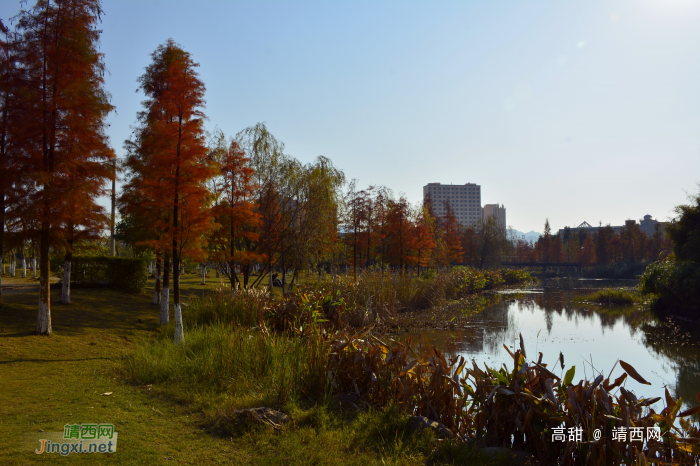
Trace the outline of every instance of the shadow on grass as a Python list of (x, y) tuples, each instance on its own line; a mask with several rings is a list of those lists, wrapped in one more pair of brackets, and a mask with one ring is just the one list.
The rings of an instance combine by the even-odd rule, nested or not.
[(0, 361), (0, 365), (5, 364), (28, 362), (44, 363), (47, 362), (76, 362), (96, 360), (108, 360), (111, 358), (105, 357), (96, 357), (94, 358), (70, 359), (19, 359), (3, 361)]
[[(121, 335), (139, 330), (152, 331), (158, 327), (159, 308), (151, 303), (150, 297), (145, 294), (130, 294), (109, 289), (86, 288), (71, 291), (71, 304), (63, 304), (59, 302), (60, 291), (51, 290), (51, 313), (52, 327), (55, 334), (69, 336), (88, 335), (98, 330), (100, 334), (107, 332)], [(34, 329), (36, 325), (38, 300), (38, 293), (27, 292), (10, 294), (3, 296), (3, 303), (0, 307), (0, 336), (5, 337), (26, 337), (35, 336)]]

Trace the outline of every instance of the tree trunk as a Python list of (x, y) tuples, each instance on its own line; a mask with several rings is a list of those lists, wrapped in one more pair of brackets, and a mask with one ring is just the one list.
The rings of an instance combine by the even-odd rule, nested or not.
[(40, 287), (36, 333), (42, 335), (51, 335), (52, 331), (50, 307), (50, 281), (49, 244), (50, 234), (48, 221), (44, 220), (42, 224), (40, 244)]
[[(176, 167), (175, 180), (175, 186), (173, 218), (173, 232), (172, 247), (174, 278), (174, 313), (175, 321), (174, 344), (184, 344), (184, 334), (182, 320), (180, 297), (180, 281), (179, 283), (181, 259), (178, 248), (179, 208), (179, 192), (180, 170), (179, 160), (180, 156), (181, 132), (178, 134), (178, 145), (177, 149), (178, 163)], [(182, 117), (180, 117), (179, 125), (180, 131), (182, 127)]]
[(284, 248), (284, 237), (282, 237), (281, 242), (281, 257), (282, 275), (282, 279), (281, 283), (282, 283), (281, 289), (283, 298), (285, 297), (286, 269), (285, 263)]
[(174, 314), (176, 325), (175, 329), (174, 340), (175, 344), (184, 344), (184, 335), (180, 303), (179, 302), (174, 305)]
[(162, 259), (159, 253), (158, 255), (157, 253), (155, 269), (154, 271), (155, 277), (155, 282), (153, 300), (153, 304), (159, 304), (161, 301), (161, 281)]
[(16, 257), (14, 250), (12, 250), (10, 266), (10, 275), (13, 277), (15, 277), (15, 273)]
[(161, 304), (160, 320), (159, 324), (164, 325), (169, 323), (169, 276), (170, 258), (166, 255), (165, 259), (163, 277), (163, 285), (160, 304)]
[(21, 264), (22, 270), (22, 277), (25, 278), (26, 278), (27, 266), (25, 254), (23, 249), (22, 251), (22, 260)]
[(64, 269), (63, 276), (61, 298), (61, 303), (66, 304), (70, 304), (70, 284), (71, 264), (72, 254), (66, 254), (64, 265)]
[(288, 292), (291, 292), (294, 285), (295, 278), (296, 279), (298, 283), (298, 271), (295, 269), (289, 284), (288, 287)]
[(206, 284), (206, 280), (205, 282), (206, 276), (206, 265), (204, 265), (201, 269), (201, 274), (202, 280), (201, 284), (204, 285)]
[(36, 258), (34, 245), (32, 248), (32, 266), (33, 278), (36, 279), (37, 277)]

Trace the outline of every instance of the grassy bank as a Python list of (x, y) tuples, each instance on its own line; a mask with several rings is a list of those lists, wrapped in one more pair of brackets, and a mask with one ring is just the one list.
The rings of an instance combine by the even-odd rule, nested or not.
[[(638, 400), (622, 387), (627, 376), (646, 384), (634, 368), (621, 361), (618, 378), (600, 376), (594, 380), (574, 381), (575, 368), (570, 368), (562, 379), (535, 360), (526, 361), (524, 343), (514, 352), (512, 368), (481, 368), (475, 363), (469, 366), (463, 358), (447, 360), (437, 348), (427, 359), (418, 357), (408, 342), (397, 343), (365, 330), (350, 329), (355, 310), (344, 300), (353, 291), (316, 289), (290, 296), (283, 302), (261, 302), (264, 312), (251, 312), (251, 305), (260, 297), (240, 294), (230, 302), (212, 300), (194, 304), (190, 319), (194, 343), (174, 352), (163, 352), (157, 344), (145, 346), (138, 381), (167, 384), (179, 381), (190, 390), (205, 390), (221, 398), (218, 410), (212, 414), (211, 423), (217, 425), (236, 407), (266, 403), (292, 412), (299, 405), (328, 406), (329, 394), (354, 393), (375, 410), (397, 409), (402, 420), (407, 415), (421, 415), (439, 421), (461, 437), (486, 445), (525, 450), (545, 464), (554, 464), (573, 454), (575, 462), (590, 458), (593, 464), (629, 464), (642, 458), (640, 452), (608, 437), (583, 452), (550, 441), (554, 427), (563, 423), (564, 427), (583, 426), (583, 441), (591, 440), (594, 428), (613, 428), (625, 422), (620, 416), (629, 416), (634, 426), (660, 427), (663, 439), (639, 444), (646, 458), (688, 461), (698, 459), (695, 447), (689, 446), (700, 433), (700, 426), (685, 419), (699, 411), (700, 407), (681, 412), (682, 400), (675, 400), (666, 392), (666, 407), (658, 411), (646, 409), (662, 399)], [(261, 369), (261, 361), (274, 361), (290, 357), (283, 350), (295, 351), (286, 380), (281, 365), (271, 362)], [(233, 372), (241, 374), (241, 383), (253, 390), (244, 391), (227, 383)], [(243, 363), (232, 354), (234, 344), (250, 346), (246, 349), (235, 347), (251, 360)], [(205, 358), (215, 369), (207, 372), (202, 363)], [(466, 444), (461, 444), (456, 451), (470, 452)], [(211, 323), (198, 328), (203, 316)], [(182, 351), (178, 357), (157, 356)], [(231, 363), (218, 363), (217, 358), (232, 359)], [(255, 319), (255, 327), (244, 327), (241, 322), (252, 324)], [(205, 344), (199, 342), (203, 337), (211, 340)], [(201, 405), (201, 400), (192, 400), (193, 405)], [(172, 367), (163, 371), (162, 364)], [(294, 339), (304, 344), (295, 346)], [(430, 454), (438, 455), (439, 447)], [(293, 369), (307, 365), (305, 370)]]
[[(471, 464), (489, 464), (486, 458), (478, 458), (476, 451), (434, 440), (430, 434), (415, 434), (406, 429), (406, 416), (395, 411), (352, 412), (340, 409), (332, 398), (311, 404), (306, 396), (290, 390), (283, 407), (293, 420), (281, 433), (263, 430), (232, 437), (212, 429), (212, 424), (230, 409), (278, 402), (279, 388), (302, 373), (301, 381), (307, 377), (302, 369), (285, 376), (286, 365), (294, 356), (289, 354), (298, 340), (270, 344), (270, 358), (258, 357), (253, 365), (241, 360), (239, 366), (250, 372), (243, 379), (228, 361), (227, 379), (209, 380), (214, 376), (212, 351), (220, 344), (225, 348), (224, 334), (200, 324), (200, 333), (189, 327), (186, 331), (187, 352), (168, 344), (170, 329), (158, 327), (158, 309), (150, 303), (152, 291), (134, 295), (103, 289), (75, 289), (70, 306), (58, 304), (59, 290), (51, 290), (53, 337), (34, 336), (38, 296), (34, 293), (7, 293), (0, 308), (0, 440), (0, 464), (6, 465), (49, 464), (93, 464), (107, 462), (126, 465), (221, 464), (263, 465), (314, 464), (350, 465), (363, 464), (452, 464), (463, 458)], [(111, 455), (36, 455), (33, 451), (39, 444), (25, 441), (26, 435), (39, 437), (40, 432), (62, 432), (65, 423), (112, 422), (120, 436), (117, 452)], [(202, 292), (199, 284), (183, 290), (189, 302)], [(155, 380), (142, 372), (147, 361), (154, 363)], [(194, 321), (193, 310), (184, 308), (185, 323)], [(140, 377), (143, 383), (124, 377), (129, 370)], [(195, 369), (195, 361), (207, 361), (210, 365)], [(253, 331), (240, 329), (239, 336), (253, 335)], [(219, 350), (219, 361), (232, 353)], [(251, 378), (251, 372), (265, 376)]]

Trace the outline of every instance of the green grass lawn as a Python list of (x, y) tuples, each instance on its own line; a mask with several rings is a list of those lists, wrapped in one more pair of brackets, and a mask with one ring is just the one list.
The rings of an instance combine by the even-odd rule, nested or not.
[[(141, 387), (128, 384), (124, 376), (124, 358), (133, 352), (136, 345), (153, 340), (159, 333), (157, 308), (151, 304), (153, 279), (139, 296), (105, 289), (74, 289), (71, 294), (72, 304), (60, 305), (58, 288), (51, 292), (53, 336), (43, 337), (34, 335), (38, 296), (34, 293), (5, 293), (0, 310), (0, 465), (22, 465), (43, 463), (74, 464), (245, 464), (276, 465), (299, 464), (424, 464), (428, 461), (444, 464), (466, 461), (470, 464), (485, 464), (482, 458), (477, 460), (472, 450), (445, 444), (433, 452), (434, 441), (426, 435), (407, 434), (404, 418), (384, 412), (353, 415), (338, 411), (332, 405), (288, 406), (293, 422), (281, 433), (258, 431), (233, 438), (214, 435), (206, 428), (217, 411), (218, 400), (192, 386), (180, 397), (164, 387)], [(62, 432), (65, 424), (113, 423), (119, 435), (117, 452), (111, 454), (61, 455), (32, 453), (39, 443), (32, 444), (27, 438), (44, 432)], [(199, 275), (188, 274), (183, 277), (183, 302), (220, 287), (225, 278), (215, 279), (212, 271), (203, 286)]]

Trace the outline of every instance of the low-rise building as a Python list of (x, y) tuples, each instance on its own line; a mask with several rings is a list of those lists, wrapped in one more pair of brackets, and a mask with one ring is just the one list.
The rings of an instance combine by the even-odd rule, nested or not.
[[(654, 235), (658, 225), (661, 229), (666, 224), (663, 222), (659, 222), (653, 219), (651, 215), (647, 214), (643, 219), (639, 221), (639, 225), (641, 232), (650, 237)], [(589, 233), (595, 233), (602, 228), (606, 228), (608, 226), (600, 226), (596, 227), (592, 226), (585, 221), (575, 227), (570, 227), (570, 230), (574, 231), (583, 230)], [(634, 225), (638, 223), (633, 220), (626, 220), (624, 225), (614, 226), (610, 226), (615, 233), (619, 235), (626, 225)], [(563, 237), (564, 233), (564, 229), (559, 229), (559, 235)]]

